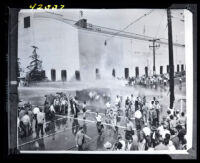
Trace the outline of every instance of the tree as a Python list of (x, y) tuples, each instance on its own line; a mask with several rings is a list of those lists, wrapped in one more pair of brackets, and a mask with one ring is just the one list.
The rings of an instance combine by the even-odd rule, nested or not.
[(34, 81), (41, 81), (45, 79), (46, 78), (45, 75), (44, 70), (42, 68), (42, 62), (39, 58), (39, 56), (36, 51), (36, 49), (37, 49), (39, 48), (35, 46), (31, 46), (35, 49), (33, 51), (33, 55), (30, 56), (30, 57), (32, 60), (27, 68), (29, 69), (29, 72), (27, 74), (27, 79), (29, 82)]

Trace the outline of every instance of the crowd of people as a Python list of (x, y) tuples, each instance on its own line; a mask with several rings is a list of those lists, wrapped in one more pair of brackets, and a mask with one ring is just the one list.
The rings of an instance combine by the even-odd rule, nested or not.
[[(186, 116), (184, 112), (180, 113), (179, 109), (168, 109), (166, 113), (163, 114), (167, 116), (160, 116), (160, 114), (162, 107), (159, 102), (154, 96), (152, 100), (147, 101), (146, 97), (137, 97), (135, 100), (132, 94), (131, 97), (127, 97), (124, 104), (125, 108), (124, 113), (125, 111), (126, 123), (126, 129), (124, 133), (124, 141), (122, 138), (123, 136), (121, 132), (118, 136), (118, 141), (115, 143), (114, 148), (116, 150), (179, 150), (186, 149)], [(113, 119), (111, 123), (116, 127), (119, 120), (119, 110), (123, 108), (119, 96), (117, 96), (115, 106), (118, 109), (108, 108), (107, 114), (110, 119)], [(110, 116), (113, 114), (113, 110), (117, 110), (115, 116)]]
[[(157, 89), (158, 87), (161, 88), (166, 91), (167, 89), (168, 84), (169, 86), (169, 75), (167, 74), (160, 74), (162, 75), (158, 75), (146, 76), (145, 75), (138, 77), (129, 77), (128, 80), (128, 86), (136, 86), (138, 85), (146, 88)], [(183, 78), (182, 80), (183, 77), (184, 79), (184, 74), (180, 74), (182, 75), (178, 77), (179, 83), (179, 88), (181, 91), (182, 87)]]
[[(112, 146), (106, 147), (106, 143), (109, 144), (109, 142), (105, 142), (105, 149), (112, 150), (124, 150), (128, 151), (135, 150), (179, 150), (186, 149), (187, 140), (186, 139), (186, 116), (184, 112), (180, 113), (179, 109), (169, 109), (163, 114), (167, 116), (161, 116), (161, 111), (164, 110), (158, 99), (155, 96), (151, 99), (147, 100), (145, 96), (135, 98), (133, 95), (129, 96), (123, 101), (121, 96), (117, 95), (114, 104), (109, 99), (105, 104), (105, 123), (112, 128), (117, 136), (117, 140)], [(44, 131), (50, 126), (48, 124), (44, 130), (44, 123), (49, 121), (54, 123), (47, 123), (50, 125), (54, 124), (56, 114), (69, 115), (69, 114), (76, 118), (82, 113), (83, 120), (87, 119), (87, 102), (85, 101), (81, 102), (77, 100), (77, 97), (67, 96), (63, 93), (59, 93), (56, 95), (47, 95), (44, 103), (44, 107), (35, 106), (33, 107), (29, 102), (20, 108), (18, 114), (18, 125), (20, 137), (27, 137), (33, 133), (33, 121), (35, 121), (35, 126), (36, 138), (44, 135)], [(91, 139), (84, 131), (83, 126), (80, 126), (75, 134), (75, 139), (78, 150), (84, 150), (83, 147), (85, 139)], [(95, 117), (97, 130), (100, 137), (105, 131), (106, 133), (105, 127), (102, 122), (102, 116), (97, 112)], [(125, 120), (126, 128), (123, 132), (119, 132), (119, 124), (123, 117)]]
[[(45, 131), (56, 127), (52, 125), (54, 125), (56, 120), (55, 118), (56, 114), (61, 115), (68, 115), (70, 109), (70, 115), (74, 115), (74, 118), (78, 117), (78, 113), (80, 112), (81, 107), (84, 115), (83, 117), (85, 116), (86, 108), (85, 109), (86, 104), (85, 100), (82, 104), (78, 103), (77, 98), (71, 96), (67, 97), (66, 94), (62, 93), (58, 93), (55, 95), (45, 95), (46, 100), (45, 98), (44, 106), (32, 106), (29, 102), (24, 104), (23, 106), (18, 107), (18, 125), (19, 135), (21, 138), (30, 136), (35, 130), (36, 134), (37, 139), (38, 138), (41, 131), (41, 136), (43, 136)], [(46, 128), (44, 129), (44, 123), (46, 122), (53, 122), (51, 123), (47, 123), (45, 126)], [(33, 120), (35, 123), (34, 127), (33, 125)]]

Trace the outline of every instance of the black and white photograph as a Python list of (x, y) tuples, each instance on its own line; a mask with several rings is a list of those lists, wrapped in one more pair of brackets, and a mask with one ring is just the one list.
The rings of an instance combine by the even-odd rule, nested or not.
[(188, 149), (192, 148), (193, 118), (193, 52), (192, 13), (186, 9), (154, 9), (148, 8), (142, 9), (138, 8), (128, 9), (83, 9), (64, 9), (60, 10), (46, 9), (42, 10), (22, 9), (18, 12), (17, 64), (16, 69), (17, 81), (12, 83), (17, 85), (17, 107), (16, 131), (17, 149), (22, 153), (96, 153), (145, 154), (187, 154)]

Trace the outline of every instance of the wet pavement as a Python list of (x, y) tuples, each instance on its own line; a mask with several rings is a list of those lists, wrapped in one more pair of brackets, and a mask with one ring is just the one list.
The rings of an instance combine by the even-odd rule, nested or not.
[[(103, 122), (105, 122), (105, 116), (102, 115), (102, 122), (104, 125), (104, 131), (102, 135), (98, 135), (95, 119), (95, 114), (93, 113), (87, 113), (87, 119), (85, 120), (82, 119), (82, 114), (79, 115), (78, 119), (74, 119), (73, 117), (60, 116), (56, 115), (57, 119), (55, 122), (55, 130), (54, 127), (53, 127), (48, 131), (44, 134), (44, 136), (36, 139), (36, 134), (34, 130), (32, 135), (28, 137), (23, 139), (19, 138), (19, 149), (22, 150), (77, 150), (76, 146), (75, 145), (75, 135), (77, 131), (80, 126), (83, 126), (85, 132), (88, 136), (92, 138), (91, 140), (86, 140), (85, 147), (84, 145), (85, 150), (90, 150), (92, 151), (97, 150), (95, 151), (105, 150), (103, 145), (107, 142), (109, 142), (113, 145), (115, 143), (117, 139), (116, 139), (119, 132), (120, 134), (121, 132), (122, 138), (124, 136), (125, 122), (125, 118), (121, 117), (121, 119), (118, 123), (119, 128), (117, 133), (113, 129), (112, 125), (107, 125)], [(46, 128), (45, 126), (49, 125), (54, 126), (52, 122), (47, 122), (44, 126), (44, 128)], [(34, 123), (33, 121), (33, 125), (34, 127)]]
[[(79, 126), (83, 126), (84, 129), (87, 135), (93, 139), (91, 140), (86, 140), (85, 147), (84, 145), (84, 150), (95, 151), (102, 151), (106, 150), (103, 145), (107, 142), (114, 144), (116, 140), (117, 134), (113, 129), (113, 127), (105, 124), (105, 118), (102, 113), (105, 113), (105, 109), (99, 109), (93, 106), (88, 106), (88, 111), (86, 115), (87, 117), (85, 122), (82, 117), (82, 112), (78, 117), (78, 119), (74, 119), (73, 117), (60, 115), (56, 115), (56, 119), (54, 123), (50, 122), (45, 123), (44, 130), (47, 126), (51, 126), (50, 127), (49, 131), (45, 132), (44, 136), (36, 139), (36, 134), (34, 129), (35, 124), (34, 120), (32, 125), (33, 127), (33, 132), (30, 137), (24, 138), (18, 138), (18, 144), (19, 150), (33, 151), (38, 150), (51, 150), (55, 151), (64, 150), (77, 150), (75, 143), (75, 135), (79, 127)], [(164, 110), (162, 110), (160, 115), (165, 114), (166, 110), (168, 106), (169, 97), (168, 90), (164, 91), (158, 89), (158, 90), (147, 89), (139, 87), (121, 87), (117, 85), (116, 87), (111, 90), (113, 98), (118, 94), (122, 95), (125, 98), (127, 95), (134, 94), (134, 96), (142, 95), (146, 96), (147, 101), (151, 99), (154, 96), (159, 100), (161, 105)], [(58, 89), (52, 90), (47, 89), (43, 91), (39, 91), (34, 88), (27, 88), (29, 89), (23, 88), (19, 93), (21, 98), (26, 101), (30, 101), (34, 104), (43, 105), (44, 99), (44, 95), (50, 93), (55, 93)], [(95, 112), (98, 110), (102, 117), (102, 121), (104, 124), (104, 132), (100, 137), (97, 131), (95, 114), (91, 112)], [(175, 107), (180, 107), (180, 102), (177, 100), (185, 97), (185, 86), (183, 90), (179, 90), (178, 86), (175, 86), (175, 92), (176, 98), (175, 103)], [(118, 134), (119, 132), (124, 140), (125, 118), (122, 113), (120, 119), (117, 125), (119, 129)], [(185, 103), (183, 108), (186, 109)]]

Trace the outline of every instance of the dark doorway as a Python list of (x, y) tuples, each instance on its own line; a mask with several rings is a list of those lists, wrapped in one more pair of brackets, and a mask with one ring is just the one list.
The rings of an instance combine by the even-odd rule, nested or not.
[(62, 81), (66, 81), (67, 79), (67, 74), (66, 70), (61, 70), (61, 77)]
[(169, 65), (167, 65), (167, 73), (169, 73)]
[(45, 70), (42, 70), (42, 76), (45, 77), (46, 77), (46, 75)]
[(160, 74), (163, 74), (163, 66), (160, 66)]
[(56, 70), (55, 69), (51, 69), (51, 79), (52, 81), (56, 81)]
[(98, 68), (96, 68), (96, 79), (100, 79), (100, 73)]
[(181, 64), (181, 69), (182, 73), (184, 70), (184, 66), (185, 65)]
[(136, 77), (139, 77), (139, 67), (136, 67), (135, 70)]
[(112, 76), (115, 77), (115, 69), (113, 69), (112, 72)]
[(179, 65), (177, 65), (177, 72), (179, 72)]
[(129, 77), (129, 68), (125, 68), (125, 79), (128, 79)]
[(145, 70), (145, 76), (148, 77), (148, 67), (146, 65)]
[(80, 78), (80, 71), (75, 71), (75, 76), (76, 80), (78, 80), (79, 82)]
[(156, 68), (157, 67), (153, 66), (153, 72), (156, 72)]

